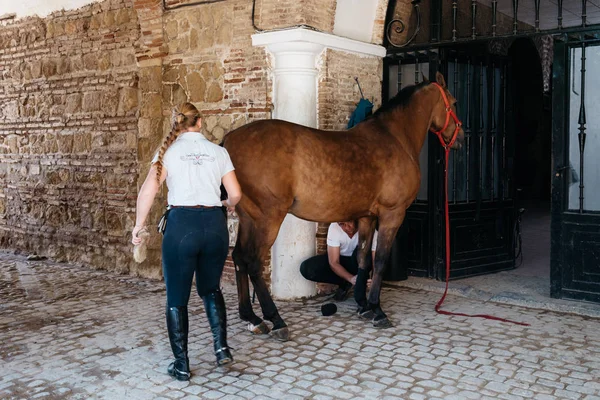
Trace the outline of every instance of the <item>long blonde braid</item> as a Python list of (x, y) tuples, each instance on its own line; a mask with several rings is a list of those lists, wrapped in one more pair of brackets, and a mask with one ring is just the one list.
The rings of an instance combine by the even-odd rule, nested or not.
[(163, 142), (158, 151), (158, 159), (156, 163), (157, 171), (156, 179), (160, 184), (160, 179), (162, 172), (164, 154), (171, 144), (176, 140), (180, 133), (191, 127), (193, 127), (201, 117), (200, 113), (194, 105), (190, 103), (185, 103), (176, 107), (172, 110), (171, 121), (171, 130), (168, 135), (164, 138)]

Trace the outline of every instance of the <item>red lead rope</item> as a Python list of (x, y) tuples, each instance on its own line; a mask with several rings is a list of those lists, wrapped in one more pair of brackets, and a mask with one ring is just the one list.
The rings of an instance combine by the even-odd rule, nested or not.
[[(529, 324), (493, 316), (484, 314), (469, 314), (453, 312), (441, 310), (442, 305), (447, 295), (449, 280), (451, 259), (450, 261), (450, 230), (449, 213), (448, 190), (448, 165), (450, 148), (453, 145), (460, 130), (461, 124), (457, 117), (451, 108), (443, 88), (436, 83), (434, 83), (440, 90), (446, 107), (447, 113), (446, 121), (444, 127), (439, 131), (433, 131), (438, 137), (445, 151), (444, 174), (444, 203), (445, 225), (445, 250), (446, 254), (445, 261), (446, 272), (445, 281), (445, 289), (441, 299), (436, 303), (435, 310), (438, 314), (448, 315), (483, 318), (498, 321), (511, 323), (524, 326), (529, 326)], [(446, 144), (441, 134), (448, 128), (450, 117), (456, 122), (456, 128), (450, 142)]]

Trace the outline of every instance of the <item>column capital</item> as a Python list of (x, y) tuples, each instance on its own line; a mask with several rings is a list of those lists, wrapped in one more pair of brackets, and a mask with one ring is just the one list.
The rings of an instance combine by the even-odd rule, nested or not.
[(302, 51), (314, 51), (317, 55), (324, 48), (328, 48), (368, 56), (384, 57), (386, 54), (386, 49), (382, 46), (346, 38), (331, 34), (316, 31), (304, 28), (289, 29), (259, 33), (252, 35), (252, 42), (253, 46), (266, 46), (272, 53), (292, 51), (297, 48)]

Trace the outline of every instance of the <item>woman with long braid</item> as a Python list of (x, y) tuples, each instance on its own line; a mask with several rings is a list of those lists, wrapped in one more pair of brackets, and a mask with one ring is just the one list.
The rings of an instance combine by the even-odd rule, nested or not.
[[(173, 110), (171, 131), (164, 140), (153, 160), (151, 168), (138, 196), (136, 212), (136, 224), (132, 233), (134, 246), (142, 241), (137, 235), (144, 225), (154, 199), (162, 183), (166, 180), (168, 191), (168, 223), (165, 230), (162, 245), (162, 263), (167, 295), (166, 316), (169, 338), (175, 361), (168, 367), (168, 373), (179, 380), (189, 380), (191, 376), (188, 357), (188, 313), (187, 309), (194, 272), (196, 276), (196, 290), (203, 301), (213, 337), (217, 365), (223, 365), (233, 361), (226, 339), (226, 313), (224, 301), (219, 285), (229, 246), (227, 223), (221, 206), (232, 208), (240, 201), (242, 194), (228, 152), (223, 148), (208, 141), (201, 132), (202, 118), (194, 105), (186, 103)], [(220, 192), (221, 183), (228, 192), (228, 199), (221, 201)]]

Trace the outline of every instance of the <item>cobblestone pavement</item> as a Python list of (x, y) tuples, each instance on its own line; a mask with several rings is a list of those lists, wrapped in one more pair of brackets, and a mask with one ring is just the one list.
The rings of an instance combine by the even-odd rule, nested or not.
[(165, 373), (171, 359), (164, 319), (164, 292), (162, 283), (123, 276), (45, 261), (29, 262), (20, 257), (0, 253), (0, 399), (304, 399), (398, 399), (469, 399), (490, 398), (513, 399), (600, 399), (600, 320), (578, 316), (490, 303), (454, 296), (448, 297), (445, 309), (466, 312), (485, 312), (530, 323), (529, 328), (494, 321), (438, 315), (432, 310), (439, 294), (408, 288), (384, 288), (382, 302), (395, 327), (379, 331), (355, 316), (351, 299), (338, 304), (338, 313), (330, 317), (322, 317), (318, 311), (323, 298), (299, 302), (278, 302), (280, 311), (292, 329), (292, 340), (284, 344), (266, 336), (253, 338), (237, 316), (235, 288), (225, 286), (230, 322), (229, 334), (236, 361), (230, 368), (215, 368), (210, 335), (199, 297), (193, 295), (190, 306), (190, 358), (193, 375), (191, 382), (176, 382)]

